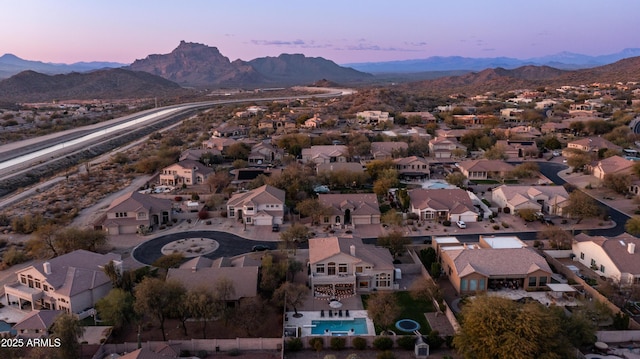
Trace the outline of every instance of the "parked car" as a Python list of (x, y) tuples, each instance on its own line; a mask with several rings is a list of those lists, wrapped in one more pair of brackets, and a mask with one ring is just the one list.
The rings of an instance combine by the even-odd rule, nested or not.
[(252, 252), (264, 251), (272, 249), (268, 246), (264, 245), (256, 245), (252, 247)]
[(272, 232), (279, 232), (280, 229), (279, 224), (273, 224), (272, 227)]
[(463, 229), (466, 228), (466, 223), (463, 221), (460, 220), (456, 222), (456, 224), (459, 228)]

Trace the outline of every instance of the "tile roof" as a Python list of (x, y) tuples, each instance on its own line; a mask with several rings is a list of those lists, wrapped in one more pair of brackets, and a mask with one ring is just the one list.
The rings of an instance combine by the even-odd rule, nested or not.
[(127, 354), (125, 354), (119, 357), (121, 359), (164, 359), (171, 358), (170, 356), (166, 356), (162, 354), (157, 353), (149, 349), (141, 348)]
[(234, 194), (227, 203), (227, 205), (234, 206), (242, 206), (245, 204), (253, 203), (256, 205), (266, 203), (274, 203), (274, 201), (284, 203), (285, 199), (285, 191), (269, 185), (264, 185), (253, 190)]
[(13, 330), (14, 329), (18, 331), (23, 330), (33, 330), (37, 329), (41, 330), (45, 330), (49, 329), (59, 315), (64, 312), (60, 310), (33, 310), (28, 316), (24, 318), (13, 326)]
[(471, 199), (466, 191), (458, 188), (454, 189), (418, 189), (409, 190), (408, 192), (412, 206), (417, 209), (423, 209), (430, 208), (436, 210), (448, 210), (453, 213), (462, 213), (466, 211), (475, 211)]
[(621, 147), (616, 145), (609, 141), (601, 137), (597, 136), (590, 137), (581, 139), (569, 142), (569, 145), (577, 145), (586, 148), (590, 150), (595, 150), (599, 149), (606, 148), (617, 150), (621, 150)]
[(631, 161), (624, 158), (616, 155), (617, 156), (612, 156), (604, 159), (598, 162), (598, 167), (600, 167), (604, 174), (616, 173), (617, 172), (632, 168), (634, 164), (634, 161)]
[(163, 209), (172, 209), (172, 200), (157, 198), (148, 194), (143, 194), (136, 191), (133, 191), (116, 198), (111, 204), (107, 210), (107, 212), (133, 212), (143, 208), (151, 212), (159, 211)]
[[(591, 236), (581, 233), (575, 236), (575, 240), (579, 242), (584, 242), (591, 241), (603, 248), (605, 252), (621, 273), (629, 273), (635, 275), (640, 275), (640, 239), (637, 238), (627, 233), (624, 233), (618, 236), (609, 238), (602, 236)], [(629, 244), (633, 244), (635, 245), (633, 253), (629, 253)]]
[(497, 160), (478, 159), (476, 160), (471, 160), (463, 161), (459, 163), (459, 167), (464, 169), (468, 171), (481, 172), (505, 172), (513, 170), (514, 166), (503, 161)]
[(444, 251), (443, 255), (448, 256), (453, 259), (453, 263), (460, 278), (470, 274), (476, 272), (488, 277), (505, 276), (524, 276), (537, 270), (541, 270), (551, 273), (553, 272), (543, 257), (528, 248), (503, 248), (497, 249), (487, 248), (485, 249), (463, 249)]
[(352, 215), (380, 215), (379, 205), (378, 203), (377, 196), (374, 194), (364, 193), (366, 194), (319, 194), (318, 199), (321, 205), (329, 207), (333, 210), (333, 214), (343, 214), (345, 209), (350, 209)]
[(87, 290), (95, 288), (110, 282), (109, 278), (105, 275), (101, 267), (113, 260), (120, 260), (120, 255), (111, 253), (105, 254), (99, 254), (84, 250), (76, 250), (76, 251), (56, 257), (48, 261), (51, 267), (50, 274), (45, 273), (43, 265), (28, 267), (36, 269), (50, 286), (54, 287), (56, 293), (62, 294), (70, 297)]
[[(353, 257), (355, 263), (361, 262), (370, 263), (376, 270), (393, 269), (393, 259), (388, 249), (364, 244), (360, 238), (350, 237), (339, 237), (329, 237), (313, 238), (309, 240), (309, 260), (312, 265), (341, 253)], [(350, 249), (351, 245), (355, 246), (355, 257), (351, 256)]]

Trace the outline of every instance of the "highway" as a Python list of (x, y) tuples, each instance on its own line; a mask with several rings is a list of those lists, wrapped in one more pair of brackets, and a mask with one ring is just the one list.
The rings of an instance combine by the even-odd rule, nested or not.
[(7, 144), (0, 147), (0, 180), (7, 180), (15, 176), (24, 176), (26, 171), (40, 165), (68, 156), (73, 153), (109, 139), (164, 120), (176, 116), (180, 116), (196, 110), (200, 110), (223, 104), (266, 102), (307, 98), (320, 98), (335, 97), (353, 93), (353, 90), (325, 89), (323, 93), (307, 95), (276, 97), (220, 100), (181, 104), (146, 111), (96, 124), (58, 133)]

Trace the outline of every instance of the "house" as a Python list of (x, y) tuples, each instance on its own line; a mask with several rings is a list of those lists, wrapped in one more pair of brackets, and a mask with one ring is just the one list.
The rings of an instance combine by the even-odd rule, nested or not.
[(466, 155), (466, 147), (462, 145), (453, 137), (445, 137), (439, 136), (429, 141), (429, 152), (432, 157), (439, 159), (445, 159), (455, 157), (456, 149), (460, 149), (462, 151), (457, 151)]
[(233, 285), (234, 290), (230, 297), (226, 298), (227, 302), (237, 302), (244, 298), (251, 298), (257, 296), (258, 284), (258, 271), (260, 263), (258, 260), (252, 260), (244, 257), (233, 259), (227, 257), (223, 257), (213, 260), (202, 256), (198, 256), (185, 262), (177, 268), (170, 268), (167, 273), (167, 280), (174, 280), (181, 283), (188, 290), (204, 287), (214, 292), (217, 281), (224, 279), (229, 280)]
[(216, 150), (221, 153), (227, 149), (230, 146), (236, 143), (237, 141), (231, 138), (212, 137), (208, 140), (202, 142), (202, 148), (205, 149)]
[(248, 161), (250, 165), (255, 165), (270, 164), (281, 161), (284, 156), (284, 150), (280, 149), (265, 141), (255, 144), (251, 149), (251, 151), (248, 157)]
[(245, 224), (258, 225), (264, 225), (283, 224), (285, 201), (285, 191), (269, 185), (264, 185), (253, 190), (234, 194), (227, 202), (227, 214), (228, 218), (235, 218), (239, 220), (243, 220)]
[(443, 247), (441, 254), (442, 269), (459, 295), (471, 295), (491, 289), (508, 288), (530, 290), (543, 289), (550, 282), (552, 271), (544, 258), (529, 248), (472, 248), (468, 246), (464, 248)]
[(221, 126), (213, 130), (213, 137), (226, 138), (232, 137), (236, 138), (241, 137), (248, 135), (249, 131), (249, 127), (229, 125), (228, 123), (224, 123)]
[(16, 333), (16, 338), (44, 338), (48, 337), (50, 328), (60, 314), (65, 312), (61, 310), (33, 310), (24, 318), (13, 326), (12, 328)]
[(344, 145), (318, 145), (303, 149), (301, 154), (303, 163), (308, 163), (312, 162), (316, 164), (342, 162), (347, 162), (349, 155), (348, 147)]
[(591, 171), (594, 176), (600, 180), (604, 180), (606, 175), (619, 174), (631, 174), (635, 162), (616, 155), (604, 159), (597, 162), (595, 166), (592, 166)]
[(389, 112), (377, 111), (363, 111), (355, 114), (359, 124), (376, 125), (382, 122), (387, 122), (394, 123), (394, 118), (389, 116)]
[(600, 276), (604, 276), (613, 280), (617, 283), (623, 286), (634, 285), (640, 284), (640, 254), (636, 252), (636, 247), (640, 248), (640, 239), (626, 233), (613, 237), (608, 238), (603, 236), (591, 236), (581, 233), (574, 237), (574, 241), (572, 247), (572, 252), (575, 260), (590, 268)]
[(514, 168), (514, 166), (500, 160), (494, 160), (479, 159), (475, 160), (469, 160), (460, 162), (458, 166), (463, 174), (466, 176), (468, 180), (484, 180), (492, 178), (505, 178)]
[(380, 224), (380, 218), (381, 214), (379, 208), (378, 200), (376, 195), (371, 193), (366, 193), (362, 194), (318, 194), (318, 202), (323, 206), (330, 208), (331, 213), (323, 218), (322, 222), (323, 224), (352, 226), (364, 224)]
[(567, 145), (567, 148), (572, 149), (577, 149), (586, 152), (597, 152), (602, 149), (609, 149), (621, 152), (622, 148), (601, 137), (595, 136), (593, 137), (585, 138), (569, 142)]
[(130, 352), (116, 357), (122, 359), (163, 359), (178, 358), (180, 352), (178, 349), (178, 354), (175, 354), (175, 350), (180, 348), (172, 348), (175, 346), (179, 346), (179, 344), (171, 344), (169, 348), (166, 348), (170, 345), (160, 347), (156, 351), (146, 348), (141, 348), (134, 350)]
[(508, 159), (512, 159), (516, 160), (520, 158), (527, 157), (535, 157), (538, 153), (538, 149), (535, 141), (519, 140), (498, 140), (495, 145), (502, 147), (505, 153), (508, 157)]
[(80, 314), (94, 307), (96, 302), (106, 295), (112, 288), (112, 283), (101, 268), (112, 261), (117, 267), (122, 265), (120, 255), (111, 253), (105, 254), (99, 254), (84, 250), (77, 250), (51, 259), (42, 264), (34, 265), (16, 271), (17, 282), (4, 286), (6, 303), (16, 303), (20, 309), (27, 305), (33, 310), (39, 309), (60, 310), (70, 313)]
[(568, 124), (564, 122), (559, 123), (553, 122), (546, 122), (541, 125), (541, 133), (543, 134), (556, 133), (566, 133), (570, 131), (570, 128)]
[(404, 155), (408, 149), (408, 144), (405, 142), (371, 142), (371, 154), (374, 159), (389, 159)]
[(182, 161), (166, 167), (161, 170), (159, 176), (159, 180), (161, 185), (179, 186), (183, 185), (188, 186), (205, 183), (206, 178), (213, 172), (212, 168), (208, 167), (196, 160), (182, 160)]
[(510, 139), (527, 140), (532, 140), (541, 136), (543, 134), (537, 128), (530, 126), (517, 126), (506, 129), (505, 132), (506, 136)]
[(507, 213), (507, 208), (509, 213), (516, 214), (519, 210), (526, 209), (533, 209), (537, 211), (554, 215), (562, 216), (563, 210), (569, 203), (569, 195), (563, 186), (512, 186), (502, 185), (492, 190), (491, 194), (493, 203), (500, 209)]
[(417, 180), (423, 180), (429, 178), (430, 174), (430, 169), (429, 162), (425, 159), (421, 157), (413, 156), (407, 157), (397, 158), (393, 160), (397, 171), (399, 175), (400, 179), (408, 181)]
[(102, 224), (102, 228), (112, 235), (137, 233), (141, 230), (151, 229), (156, 226), (168, 223), (172, 220), (172, 200), (157, 198), (150, 195), (133, 191), (119, 197), (114, 200), (106, 211), (106, 218)]
[(309, 282), (315, 297), (334, 297), (338, 298), (352, 296), (359, 292), (370, 292), (376, 290), (393, 290), (394, 272), (393, 259), (388, 249), (364, 244), (361, 239), (352, 237), (323, 237), (309, 239)]
[(437, 120), (433, 114), (429, 112), (424, 111), (422, 112), (402, 112), (401, 115), (402, 116), (408, 119), (415, 117), (420, 118), (420, 120), (424, 123), (435, 123), (438, 121)]
[(478, 215), (469, 195), (465, 190), (459, 189), (421, 189), (413, 189), (408, 191), (410, 202), (410, 212), (415, 213), (420, 220), (433, 221), (445, 221), (443, 220), (453, 221), (476, 222)]

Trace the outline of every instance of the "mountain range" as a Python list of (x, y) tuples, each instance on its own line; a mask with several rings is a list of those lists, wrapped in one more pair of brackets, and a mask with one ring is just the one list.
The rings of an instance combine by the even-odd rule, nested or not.
[[(196, 93), (191, 88), (202, 89), (228, 87), (256, 88), (261, 87), (278, 87), (302, 84), (332, 83), (346, 86), (391, 83), (382, 75), (377, 76), (340, 66), (333, 62), (322, 58), (313, 58), (298, 54), (283, 54), (277, 57), (265, 57), (247, 61), (237, 60), (231, 61), (216, 48), (182, 41), (170, 54), (150, 55), (128, 66), (117, 68), (104, 68), (85, 72), (51, 75), (29, 70), (21, 72), (7, 79), (0, 80), (0, 101), (11, 102), (26, 102), (98, 98), (102, 99), (183, 96)], [(485, 91), (500, 91), (541, 86), (574, 85), (596, 82), (640, 81), (640, 57), (631, 57), (608, 65), (578, 70), (565, 70), (552, 67), (527, 65), (513, 69), (501, 66), (475, 72), (463, 71), (439, 72), (439, 78), (420, 76), (428, 73), (398, 74), (397, 78), (412, 83), (399, 85), (409, 91), (440, 93), (481, 93)], [(18, 66), (22, 60), (12, 55), (4, 55), (0, 59)], [(90, 63), (83, 66), (98, 66), (110, 63)], [(625, 54), (632, 54), (635, 50), (628, 50)], [(35, 61), (35, 65), (48, 66)]]
[(595, 67), (612, 63), (625, 58), (640, 56), (640, 48), (629, 48), (613, 54), (594, 56), (565, 52), (547, 56), (524, 59), (506, 57), (474, 58), (455, 56), (444, 57), (436, 56), (423, 59), (396, 61), (380, 62), (350, 63), (342, 65), (361, 71), (375, 74), (384, 73), (409, 73), (462, 70), (473, 71), (479, 71), (490, 68), (499, 68), (512, 69), (529, 65), (548, 66), (560, 69), (570, 70)]

